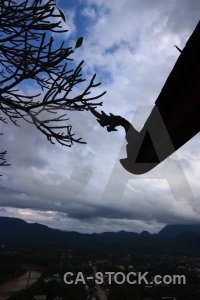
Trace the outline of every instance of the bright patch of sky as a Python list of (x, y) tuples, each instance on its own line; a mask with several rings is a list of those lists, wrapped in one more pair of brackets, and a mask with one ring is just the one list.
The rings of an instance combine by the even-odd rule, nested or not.
[[(71, 123), (76, 134), (88, 143), (84, 145), (75, 144), (71, 149), (50, 144), (32, 125), (21, 122), (20, 129), (11, 124), (4, 126), (3, 144), (8, 151), (8, 160), (13, 165), (2, 169), (3, 177), (0, 183), (0, 197), (1, 215), (18, 217), (28, 221), (42, 223), (51, 227), (82, 232), (95, 232), (124, 230), (139, 232), (145, 230), (156, 232), (167, 224), (200, 222), (199, 180), (200, 164), (200, 147), (199, 134), (178, 150), (176, 154), (145, 175), (136, 176), (127, 172), (120, 163), (118, 159), (126, 157), (126, 144), (124, 130), (120, 128), (118, 132), (108, 133), (105, 128), (100, 127), (93, 115), (89, 113), (74, 112), (69, 114)], [(73, 57), (76, 64), (84, 59), (83, 76), (89, 82), (93, 74), (97, 73), (96, 81), (103, 84), (91, 92), (97, 94), (106, 90), (107, 94), (102, 98), (104, 111), (122, 116), (131, 121), (137, 130), (141, 129), (149, 114), (162, 87), (179, 55), (175, 45), (182, 49), (199, 21), (200, 2), (196, 0), (170, 0), (166, 1), (154, 0), (73, 0), (61, 1), (56, 2), (66, 15), (66, 27), (70, 32), (60, 35), (59, 40), (63, 40), (73, 48), (78, 37), (84, 36), (83, 45), (74, 52)], [(26, 92), (31, 94), (36, 87), (28, 85)]]

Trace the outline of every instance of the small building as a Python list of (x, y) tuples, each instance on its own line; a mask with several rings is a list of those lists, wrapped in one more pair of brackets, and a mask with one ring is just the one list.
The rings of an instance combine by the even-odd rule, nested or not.
[(46, 295), (36, 295), (31, 299), (34, 300), (46, 300)]

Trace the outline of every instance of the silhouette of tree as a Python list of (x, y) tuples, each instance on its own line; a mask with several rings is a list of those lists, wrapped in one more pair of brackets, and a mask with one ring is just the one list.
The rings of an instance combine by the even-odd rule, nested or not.
[[(84, 81), (81, 75), (83, 60), (73, 69), (68, 68), (69, 62), (73, 60), (70, 56), (73, 54), (75, 49), (81, 46), (83, 38), (79, 38), (75, 44), (74, 48), (65, 46), (65, 42), (60, 43), (59, 47), (54, 42), (54, 35), (68, 31), (63, 29), (62, 24), (65, 20), (65, 16), (61, 10), (57, 7), (55, 0), (27, 0), (23, 1), (7, 0), (0, 0), (0, 112), (1, 110), (0, 120), (6, 124), (7, 117), (17, 126), (18, 119), (23, 119), (30, 123), (34, 124), (47, 138), (52, 143), (58, 142), (62, 145), (70, 147), (75, 142), (80, 143), (84, 143), (80, 138), (76, 138), (72, 132), (72, 125), (66, 125), (66, 111), (81, 111), (88, 110), (102, 104), (91, 102), (101, 97), (105, 93), (95, 96), (88, 96), (93, 88), (97, 87), (100, 83), (94, 84), (95, 74), (86, 87), (80, 94), (73, 88)], [(41, 92), (33, 94), (25, 93), (22, 84), (32, 86), (36, 90), (40, 89)], [(0, 152), (0, 166), (7, 165), (5, 158), (6, 151)]]

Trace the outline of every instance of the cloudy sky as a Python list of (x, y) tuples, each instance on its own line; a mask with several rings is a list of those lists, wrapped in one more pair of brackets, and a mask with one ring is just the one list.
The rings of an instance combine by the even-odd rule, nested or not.
[[(8, 151), (7, 159), (12, 165), (1, 169), (2, 177), (0, 183), (0, 216), (20, 217), (29, 222), (38, 222), (53, 228), (86, 233), (123, 230), (139, 232), (146, 230), (152, 233), (157, 232), (167, 224), (183, 223), (187, 224), (200, 222), (200, 188), (199, 184), (200, 166), (200, 138), (199, 134), (153, 170), (143, 175), (134, 175), (124, 170), (118, 159), (126, 157), (126, 142), (123, 127), (116, 132), (108, 133), (105, 128), (100, 127), (93, 115), (89, 113), (78, 112), (69, 115), (76, 137), (82, 137), (86, 145), (75, 144), (70, 148), (50, 144), (42, 134), (33, 126), (24, 122), (20, 122), (20, 129), (11, 124), (3, 127), (4, 135), (1, 140)], [(93, 92), (97, 94), (106, 90), (107, 94), (102, 98), (104, 112), (118, 114), (129, 120), (137, 130), (141, 129), (151, 110), (158, 95), (179, 55), (175, 45), (182, 49), (195, 28), (200, 18), (200, 0), (73, 0), (63, 1), (59, 0), (58, 4), (65, 14), (68, 32), (59, 36), (72, 47), (79, 36), (84, 36), (83, 46), (77, 49), (73, 56), (77, 64), (84, 58), (83, 75), (89, 81), (93, 73), (97, 73), (97, 80), (103, 83)], [(27, 93), (31, 92), (32, 87), (29, 87)]]

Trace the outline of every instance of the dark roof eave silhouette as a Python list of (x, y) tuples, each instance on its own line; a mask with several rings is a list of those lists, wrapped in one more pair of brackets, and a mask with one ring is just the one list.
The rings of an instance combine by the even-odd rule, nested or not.
[(200, 21), (186, 44), (175, 64), (162, 89), (155, 103), (155, 105), (142, 130), (138, 134), (127, 133), (126, 138), (128, 142), (127, 149), (127, 158), (120, 160), (124, 168), (128, 171), (134, 174), (142, 174), (147, 172), (156, 166), (187, 142), (199, 132), (200, 128)]

